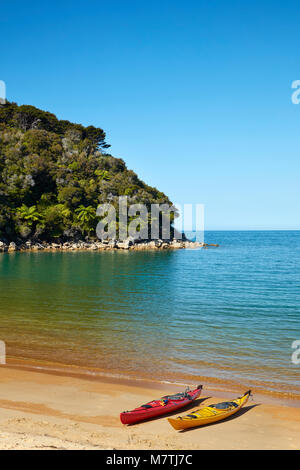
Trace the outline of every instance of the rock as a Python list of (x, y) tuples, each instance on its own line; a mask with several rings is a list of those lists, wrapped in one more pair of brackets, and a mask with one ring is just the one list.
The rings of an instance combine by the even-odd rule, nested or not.
[(107, 245), (103, 244), (100, 242), (96, 242), (93, 244), (95, 247), (95, 249), (100, 250), (106, 249), (107, 247)]
[(8, 247), (7, 246), (3, 241), (0, 241), (0, 252), (4, 252), (7, 251)]
[(199, 242), (195, 242), (188, 241), (184, 242), (185, 248), (193, 249), (197, 248), (201, 248), (203, 247), (203, 243)]
[(33, 245), (31, 249), (34, 251), (38, 251), (42, 249), (40, 245)]
[(169, 249), (170, 245), (168, 242), (163, 242), (160, 247), (162, 249)]
[(54, 249), (60, 249), (61, 247), (61, 245), (60, 244), (52, 243), (50, 247)]
[(8, 250), (8, 252), (14, 252), (18, 250), (18, 249), (15, 243), (13, 242), (12, 241), (9, 245)]
[(113, 239), (109, 241), (108, 246), (111, 248), (117, 248), (117, 240)]
[(127, 240), (126, 240), (122, 242), (117, 242), (117, 248), (121, 249), (125, 249), (128, 250), (130, 246), (130, 242)]
[(133, 237), (129, 237), (123, 241), (121, 241), (117, 242), (117, 247), (123, 249), (128, 249), (133, 246), (134, 246), (134, 239)]
[(146, 250), (148, 247), (148, 243), (144, 242), (136, 244), (133, 247), (134, 250)]
[(90, 245), (89, 249), (92, 250), (97, 250), (98, 248), (96, 244), (94, 243)]
[(134, 236), (130, 236), (126, 239), (132, 244), (130, 246), (135, 244), (143, 242), (142, 241), (140, 234), (139, 236), (133, 237)]
[[(38, 251), (43, 250), (46, 248), (43, 245), (37, 242), (35, 242), (35, 244), (30, 248), (34, 251)], [(48, 248), (50, 247), (48, 246), (47, 246)]]
[(173, 240), (170, 245), (170, 248), (179, 249), (185, 248), (184, 247), (184, 246), (183, 242), (180, 242), (175, 240), (175, 241)]
[(147, 247), (151, 249), (153, 249), (157, 248), (156, 242), (155, 241), (151, 241), (147, 243)]

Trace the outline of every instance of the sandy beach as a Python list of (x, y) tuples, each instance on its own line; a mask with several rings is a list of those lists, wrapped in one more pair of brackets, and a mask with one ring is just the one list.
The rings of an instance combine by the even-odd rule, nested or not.
[[(300, 408), (260, 402), (256, 397), (236, 416), (221, 423), (185, 432), (175, 432), (164, 417), (129, 427), (123, 426), (119, 419), (119, 413), (167, 393), (178, 391), (180, 387), (173, 385), (166, 385), (123, 382), (116, 380), (96, 380), (92, 378), (79, 377), (58, 373), (21, 369), (10, 366), (0, 366), (0, 449), (177, 449), (300, 449)], [(208, 404), (228, 398), (228, 394), (214, 394), (204, 388), (202, 396), (188, 411), (196, 409), (202, 404)]]

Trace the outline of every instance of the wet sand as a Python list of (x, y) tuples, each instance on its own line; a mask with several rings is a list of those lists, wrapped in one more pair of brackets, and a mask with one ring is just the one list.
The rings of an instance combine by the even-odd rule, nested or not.
[[(53, 373), (14, 368), (10, 366), (0, 366), (0, 449), (171, 449), (300, 449), (300, 408), (261, 402), (256, 396), (235, 416), (223, 422), (185, 432), (177, 432), (172, 429), (165, 417), (127, 427), (122, 425), (119, 419), (119, 412), (129, 409), (165, 394), (178, 391), (179, 387), (175, 385), (154, 385), (106, 379), (98, 380), (86, 377), (78, 377), (61, 372)], [(198, 408), (200, 404), (208, 404), (228, 398), (228, 394), (214, 393), (205, 388), (200, 399), (191, 407), (181, 412), (181, 414)]]

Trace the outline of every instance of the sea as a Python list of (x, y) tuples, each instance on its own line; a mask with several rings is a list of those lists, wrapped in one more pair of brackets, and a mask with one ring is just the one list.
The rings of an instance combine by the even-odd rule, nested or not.
[(192, 249), (152, 251), (66, 252), (35, 252), (0, 254), (0, 340), (6, 344), (7, 363), (22, 364), (28, 362), (40, 368), (72, 367), (90, 375), (153, 381), (161, 383), (194, 384), (203, 383), (220, 389), (245, 391), (250, 388), (266, 394), (300, 400), (300, 231), (206, 231), (205, 242), (220, 245), (204, 249)]

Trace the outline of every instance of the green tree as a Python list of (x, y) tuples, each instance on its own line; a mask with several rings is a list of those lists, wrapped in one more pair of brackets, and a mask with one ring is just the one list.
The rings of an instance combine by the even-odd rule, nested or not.
[(58, 205), (53, 205), (46, 208), (44, 214), (44, 229), (48, 237), (58, 237), (62, 236), (64, 231), (69, 225), (71, 221), (71, 213), (70, 209), (61, 204), (56, 204)]
[(95, 229), (96, 211), (94, 207), (90, 206), (84, 207), (86, 206), (81, 205), (75, 210), (76, 216), (76, 221), (82, 230), (83, 232), (87, 232), (89, 235), (91, 231)]
[(17, 216), (20, 220), (25, 221), (30, 228), (34, 223), (40, 223), (42, 220), (42, 214), (40, 213), (35, 205), (30, 207), (29, 207), (24, 204), (16, 210)]

